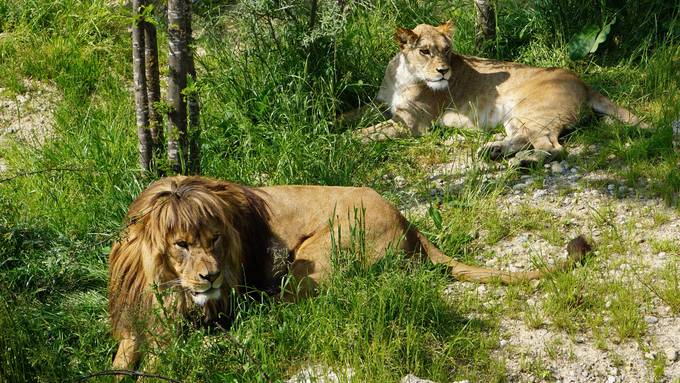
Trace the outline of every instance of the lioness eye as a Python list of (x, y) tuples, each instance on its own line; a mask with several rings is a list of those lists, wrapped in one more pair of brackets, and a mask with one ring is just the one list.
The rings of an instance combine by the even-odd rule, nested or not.
[(430, 55), (430, 51), (427, 49), (420, 49), (420, 53), (425, 56), (429, 56)]
[(188, 243), (186, 241), (182, 240), (175, 242), (175, 245), (183, 249), (188, 249)]

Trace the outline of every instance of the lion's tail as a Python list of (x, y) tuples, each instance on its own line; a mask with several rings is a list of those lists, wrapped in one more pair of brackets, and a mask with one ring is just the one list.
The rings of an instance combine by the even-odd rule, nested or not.
[(447, 266), (450, 270), (452, 276), (458, 280), (486, 283), (496, 281), (508, 284), (537, 279), (554, 272), (571, 269), (576, 263), (580, 262), (592, 248), (582, 235), (571, 240), (567, 246), (568, 258), (564, 261), (553, 266), (544, 268), (539, 270), (534, 270), (523, 272), (509, 272), (469, 265), (456, 261), (445, 254), (430, 241), (421, 233), (417, 231), (417, 236), (425, 252), (430, 260), (435, 264), (442, 264)]
[(648, 124), (642, 121), (634, 114), (625, 108), (617, 105), (608, 98), (592, 88), (588, 88), (588, 104), (595, 112), (607, 115), (615, 118), (627, 124), (638, 126), (645, 129), (649, 128)]

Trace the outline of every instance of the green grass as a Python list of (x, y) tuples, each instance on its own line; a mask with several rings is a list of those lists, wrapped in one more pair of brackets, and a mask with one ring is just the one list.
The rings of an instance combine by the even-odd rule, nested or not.
[[(477, 264), (491, 255), (489, 248), (528, 230), (556, 246), (565, 241), (562, 222), (552, 225), (550, 213), (528, 204), (511, 213), (497, 207), (519, 175), (516, 171), (501, 171), (499, 177), (488, 181), (481, 165), (468, 170), (462, 186), (433, 199), (426, 169), (461, 151), (473, 154), (486, 134), (437, 128), (430, 137), (364, 145), (352, 141), (337, 116), (373, 99), (388, 61), (398, 48), (391, 37), (395, 27), (455, 20), (454, 44), (459, 51), (544, 66), (564, 66), (575, 71), (596, 88), (645, 117), (655, 128), (647, 131), (588, 118), (565, 138), (567, 147), (598, 145), (595, 154), (569, 157), (584, 172), (604, 171), (642, 196), (662, 199), (677, 208), (680, 189), (679, 156), (672, 151), (670, 123), (680, 115), (680, 37), (677, 10), (662, 0), (581, 3), (573, 0), (511, 1), (498, 4), (498, 38), (482, 52), (475, 51), (472, 1), (352, 2), (343, 16), (330, 0), (321, 2), (318, 29), (307, 29), (307, 2), (295, 1), (285, 10), (272, 1), (232, 2), (215, 0), (196, 2), (194, 22), (204, 54), (197, 59), (203, 123), (202, 162), (204, 174), (253, 185), (288, 183), (371, 186), (402, 208), (414, 200), (438, 206), (440, 216), (415, 214), (411, 219), (449, 254)], [(12, 174), (37, 171), (0, 184), (0, 381), (70, 381), (88, 373), (109, 368), (115, 345), (108, 328), (106, 292), (108, 247), (118, 234), (127, 205), (152, 179), (139, 175), (130, 70), (129, 11), (113, 1), (0, 0), (0, 84), (3, 99), (27, 93), (26, 80), (39, 81), (56, 90), (53, 133), (40, 148), (6, 141), (0, 151)], [(228, 336), (217, 330), (198, 329), (181, 334), (166, 347), (157, 351), (159, 373), (188, 381), (244, 381), (285, 380), (304, 366), (319, 364), (339, 369), (352, 365), (358, 381), (396, 381), (407, 372), (436, 380), (505, 381), (505, 366), (491, 354), (497, 347), (500, 316), (522, 319), (531, 328), (547, 327), (575, 334), (590, 329), (604, 349), (608, 339), (639, 340), (646, 330), (640, 309), (656, 296), (678, 313), (678, 262), (668, 264), (655, 280), (639, 275), (645, 289), (629, 291), (621, 281), (607, 281), (608, 261), (636, 246), (627, 226), (615, 223), (615, 211), (604, 208), (589, 213), (602, 233), (596, 258), (572, 273), (556, 275), (535, 287), (526, 285), (506, 289), (506, 296), (486, 305), (473, 291), (443, 298), (447, 279), (442, 270), (423, 264), (405, 264), (397, 253), (372, 268), (354, 268), (336, 273), (318, 297), (295, 304), (244, 301)], [(567, 42), (587, 24), (601, 24), (617, 16), (609, 39), (595, 53), (576, 63), (568, 58)], [(526, 361), (524, 368), (542, 378), (547, 372), (543, 361)], [(676, 257), (677, 245), (657, 240), (650, 246)], [(439, 144), (451, 134), (462, 134), (466, 140), (447, 149)], [(404, 176), (408, 188), (396, 189), (386, 173)], [(539, 305), (528, 308), (525, 299), (536, 291)], [(670, 218), (654, 212), (654, 225), (664, 225)], [(544, 172), (533, 171), (537, 188)], [(364, 127), (375, 121), (371, 116), (358, 123)], [(663, 370), (663, 360), (654, 361), (656, 370)]]

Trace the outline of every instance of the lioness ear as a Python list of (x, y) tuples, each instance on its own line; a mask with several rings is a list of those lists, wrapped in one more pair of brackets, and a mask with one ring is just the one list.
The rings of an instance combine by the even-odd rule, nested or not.
[(418, 35), (411, 30), (404, 28), (398, 27), (394, 36), (395, 40), (399, 43), (401, 48), (404, 48), (405, 45), (414, 43), (418, 40)]
[(452, 21), (448, 20), (447, 22), (443, 24), (436, 27), (437, 30), (448, 37), (451, 37), (451, 35), (454, 29), (454, 25)]

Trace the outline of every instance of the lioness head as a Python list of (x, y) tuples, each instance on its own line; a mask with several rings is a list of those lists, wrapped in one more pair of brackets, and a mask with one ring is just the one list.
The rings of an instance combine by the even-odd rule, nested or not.
[(412, 30), (404, 28), (398, 28), (395, 34), (395, 38), (400, 45), (402, 55), (409, 72), (419, 80), (425, 82), (432, 90), (443, 90), (448, 88), (448, 81), (451, 77), (450, 59), (451, 49), (451, 33), (454, 25), (450, 21), (437, 27), (421, 23)]
[(140, 203), (144, 207), (139, 211), (136, 225), (143, 225), (145, 234), (151, 244), (153, 255), (144, 259), (144, 267), (148, 275), (154, 275), (153, 279), (157, 286), (179, 288), (198, 305), (202, 306), (212, 300), (217, 300), (224, 296), (232, 288), (237, 288), (240, 283), (241, 244), (240, 237), (234, 226), (234, 208), (203, 182), (198, 182), (195, 178), (178, 177), (156, 183), (147, 191)]

